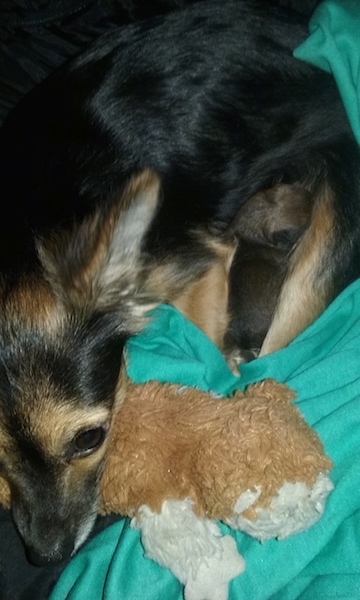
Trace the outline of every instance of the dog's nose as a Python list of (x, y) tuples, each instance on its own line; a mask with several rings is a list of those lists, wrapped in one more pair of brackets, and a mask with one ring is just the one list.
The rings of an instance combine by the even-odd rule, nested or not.
[(36, 566), (40, 567), (49, 565), (60, 562), (70, 557), (74, 549), (74, 546), (72, 542), (68, 542), (62, 546), (60, 551), (52, 552), (48, 554), (43, 553), (32, 547), (28, 547), (26, 551), (27, 557), (30, 563)]

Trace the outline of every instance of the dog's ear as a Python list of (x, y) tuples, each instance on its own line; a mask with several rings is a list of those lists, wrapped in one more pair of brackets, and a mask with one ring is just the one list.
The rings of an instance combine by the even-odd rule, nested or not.
[(159, 202), (160, 181), (152, 171), (145, 171), (138, 176), (132, 178), (126, 186), (119, 200), (110, 204), (106, 207), (99, 207), (94, 214), (69, 232), (61, 232), (46, 239), (39, 240), (37, 244), (38, 252), (45, 276), (53, 290), (63, 303), (74, 308), (97, 310), (115, 310), (125, 305), (134, 313), (138, 312), (143, 313), (150, 308), (147, 304), (150, 299), (141, 296), (139, 282), (143, 269), (142, 250), (143, 240), (155, 215)]

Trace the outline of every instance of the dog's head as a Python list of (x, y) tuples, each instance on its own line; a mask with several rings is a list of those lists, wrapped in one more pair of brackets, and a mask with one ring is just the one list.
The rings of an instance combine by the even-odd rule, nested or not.
[(37, 268), (10, 285), (4, 277), (0, 283), (0, 474), (9, 487), (9, 500), (14, 520), (33, 562), (38, 563), (60, 560), (75, 551), (88, 535), (96, 516), (98, 499), (98, 483), (113, 414), (123, 346), (127, 338), (141, 329), (146, 321), (147, 312), (154, 304), (152, 295), (146, 292), (143, 283), (149, 276), (142, 252), (143, 239), (155, 214), (159, 200), (159, 181), (153, 174), (146, 172), (130, 181), (120, 199), (96, 211), (85, 221), (72, 229), (37, 241), (39, 261)]
[[(149, 310), (159, 302), (180, 300), (185, 293), (187, 305), (194, 307), (194, 298), (205, 293), (204, 302), (213, 305), (214, 299), (209, 290), (209, 277), (216, 280), (215, 295), (225, 313), (227, 306), (222, 299), (227, 269), (219, 268), (230, 261), (234, 248), (211, 242), (205, 231), (189, 232), (188, 256), (176, 248), (156, 258), (146, 251), (146, 235), (155, 216), (159, 202), (159, 180), (152, 172), (145, 172), (130, 181), (120, 198), (98, 208), (84, 222), (36, 241), (38, 266), (10, 285), (8, 278), (0, 279), (0, 483), (4, 482), (3, 494), (0, 484), (0, 500), (4, 501), (6, 491), (15, 522), (32, 562), (41, 564), (62, 559), (72, 554), (88, 536), (96, 517), (98, 504), (98, 483), (101, 476), (109, 431), (116, 408), (123, 346), (130, 335), (136, 334), (147, 322)], [(209, 330), (217, 340), (220, 335), (213, 324)], [(193, 283), (200, 278), (200, 288), (193, 289)], [(221, 334), (227, 322), (224, 317)], [(208, 317), (215, 317), (213, 308)], [(204, 276), (213, 265), (209, 276)]]

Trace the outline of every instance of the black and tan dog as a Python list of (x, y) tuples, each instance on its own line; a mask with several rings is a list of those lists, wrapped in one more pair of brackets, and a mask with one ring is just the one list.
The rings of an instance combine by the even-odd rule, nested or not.
[[(0, 179), (3, 216), (0, 225), (1, 252), (0, 319), (0, 472), (11, 487), (11, 506), (16, 524), (34, 562), (58, 560), (77, 549), (91, 529), (97, 505), (97, 485), (115, 405), (115, 394), (124, 342), (143, 327), (148, 309), (159, 301), (176, 302), (199, 280), (204, 280), (217, 254), (206, 230), (216, 236), (240, 225), (242, 205), (257, 194), (276, 185), (300, 185), (312, 200), (309, 221), (292, 246), (263, 338), (262, 354), (281, 348), (314, 319), (342, 288), (359, 275), (360, 223), (359, 150), (352, 135), (334, 82), (328, 75), (295, 60), (291, 52), (308, 34), (302, 19), (272, 7), (272, 3), (246, 0), (205, 1), (160, 19), (128, 27), (105, 36), (88, 51), (43, 84), (14, 111), (0, 131)], [(261, 244), (272, 252), (274, 241), (264, 235)], [(238, 235), (244, 235), (245, 217)]]

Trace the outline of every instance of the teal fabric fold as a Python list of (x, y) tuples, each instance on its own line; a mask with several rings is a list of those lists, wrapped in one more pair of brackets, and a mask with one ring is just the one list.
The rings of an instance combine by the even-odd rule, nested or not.
[[(178, 368), (178, 360), (183, 365), (186, 384), (208, 390), (219, 391), (211, 373), (212, 367), (219, 372), (221, 393), (230, 394), (238, 387), (242, 389), (251, 383), (269, 377), (288, 383), (297, 393), (296, 403), (306, 419), (320, 435), (327, 452), (334, 462), (334, 469), (331, 475), (335, 488), (329, 497), (324, 515), (316, 525), (307, 531), (282, 541), (271, 540), (262, 544), (244, 534), (231, 531), (247, 564), (247, 570), (230, 584), (230, 599), (247, 598), (254, 600), (304, 600), (340, 598), (358, 600), (360, 594), (360, 281), (356, 281), (338, 297), (321, 317), (285, 349), (242, 366), (242, 376), (238, 379), (231, 374), (220, 353), (198, 329), (173, 308), (164, 305), (154, 312), (147, 331), (129, 341), (127, 348), (128, 372), (136, 382), (157, 378), (180, 383), (181, 373)], [(93, 539), (72, 561), (63, 574), (49, 600), (152, 600), (182, 600), (182, 587), (170, 573), (144, 556), (138, 531), (131, 530), (128, 520), (122, 520)], [(229, 532), (228, 528), (222, 525), (222, 531)]]
[(147, 329), (139, 335), (130, 339), (126, 346), (125, 357), (128, 375), (139, 384), (149, 381), (149, 377), (162, 383), (169, 382), (200, 388), (204, 391), (214, 391), (224, 396), (229, 394), (232, 388), (236, 387), (238, 380), (229, 370), (224, 357), (218, 349), (194, 324), (182, 317), (176, 309), (168, 305), (163, 305), (152, 313)]
[(360, 2), (356, 0), (328, 0), (321, 3), (314, 13), (309, 24), (310, 35), (294, 52), (295, 57), (310, 63), (332, 74), (336, 82), (354, 134), (360, 144)]

